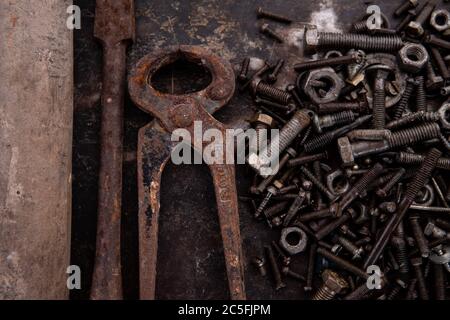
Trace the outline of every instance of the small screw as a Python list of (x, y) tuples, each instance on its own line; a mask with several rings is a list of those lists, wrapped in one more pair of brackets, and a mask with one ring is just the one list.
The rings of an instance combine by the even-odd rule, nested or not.
[(283, 15), (277, 14), (264, 10), (260, 7), (257, 10), (257, 17), (258, 19), (262, 18), (266, 18), (274, 20), (279, 22), (286, 23), (288, 24), (292, 22), (292, 20)]
[(260, 30), (261, 33), (265, 34), (274, 39), (278, 42), (281, 43), (285, 42), (284, 41), (281, 35), (280, 35), (272, 29), (271, 29), (267, 23), (265, 23), (261, 25)]

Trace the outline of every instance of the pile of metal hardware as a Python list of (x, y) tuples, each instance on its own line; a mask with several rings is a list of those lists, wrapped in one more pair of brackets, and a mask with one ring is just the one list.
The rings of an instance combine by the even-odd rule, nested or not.
[[(273, 278), (276, 291), (285, 287), (285, 277), (292, 277), (300, 281), (308, 297), (314, 300), (345, 299), (446, 299), (450, 266), (450, 182), (448, 172), (450, 168), (450, 102), (445, 102), (450, 94), (450, 75), (448, 64), (450, 57), (450, 12), (439, 7), (442, 3), (408, 0), (394, 12), (400, 23), (394, 29), (386, 15), (379, 29), (369, 28), (366, 19), (355, 23), (348, 33), (319, 32), (315, 26), (306, 26), (302, 40), (306, 51), (313, 57), (289, 66), (282, 60), (263, 63), (259, 69), (254, 67), (257, 58), (245, 58), (237, 79), (241, 90), (248, 90), (253, 97), (257, 113), (252, 124), (256, 130), (279, 128), (279, 155), (278, 174), (263, 176), (258, 161), (250, 163), (256, 173), (253, 185), (245, 199), (254, 206), (255, 219), (280, 231), (279, 241), (268, 241), (261, 254), (253, 259), (256, 270)], [(282, 44), (285, 40), (269, 23), (292, 24), (289, 18), (258, 8), (258, 18), (263, 20), (260, 31)], [(307, 272), (303, 274), (290, 269), (291, 262), (303, 256), (307, 262)], [(297, 82), (289, 85), (280, 84), (284, 73), (298, 73)]]

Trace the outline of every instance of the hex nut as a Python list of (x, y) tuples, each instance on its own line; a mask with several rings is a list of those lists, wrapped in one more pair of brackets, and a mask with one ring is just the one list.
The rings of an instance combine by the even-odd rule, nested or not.
[(344, 166), (349, 166), (353, 164), (355, 159), (354, 158), (353, 153), (352, 146), (348, 137), (344, 136), (345, 137), (342, 137), (337, 140), (338, 148), (342, 161)]
[(254, 118), (252, 121), (254, 123), (260, 123), (268, 127), (273, 127), (275, 123), (275, 120), (270, 116), (266, 114), (262, 113), (258, 113)]
[(340, 195), (344, 193), (349, 189), (350, 185), (346, 176), (343, 172), (343, 171), (339, 169), (329, 173), (326, 177), (326, 183), (329, 190), (335, 195)]
[(439, 109), (438, 111), (437, 111), (440, 117), (440, 122), (442, 126), (446, 129), (450, 129), (450, 103), (444, 103)]
[(325, 270), (324, 270), (322, 274), (322, 278), (324, 282), (324, 285), (332, 291), (337, 294), (348, 287), (348, 285), (347, 281), (338, 274), (331, 270), (327, 269)]
[[(302, 85), (302, 89), (311, 100), (314, 104), (320, 104), (332, 102), (336, 100), (339, 96), (342, 89), (344, 88), (345, 84), (341, 77), (331, 68), (327, 67), (327, 68), (316, 69), (308, 72), (303, 81)], [(317, 90), (310, 84), (313, 82), (325, 82), (327, 86), (326, 94), (322, 96), (318, 94)]]
[[(281, 233), (281, 237), (279, 242), (281, 247), (288, 253), (291, 255), (294, 255), (302, 252), (305, 250), (307, 243), (307, 236), (305, 232), (301, 229), (298, 227), (288, 227), (283, 229)], [(291, 244), (287, 239), (287, 237), (291, 234), (297, 234), (299, 238), (298, 242), (295, 244)]]
[(426, 64), (429, 58), (427, 50), (422, 45), (413, 43), (407, 43), (398, 53), (397, 57), (399, 62), (399, 67), (406, 72), (415, 73), (419, 72)]
[(430, 24), (436, 31), (441, 32), (446, 30), (450, 28), (450, 14), (448, 10), (443, 9), (439, 9), (434, 11), (433, 12), (430, 19)]

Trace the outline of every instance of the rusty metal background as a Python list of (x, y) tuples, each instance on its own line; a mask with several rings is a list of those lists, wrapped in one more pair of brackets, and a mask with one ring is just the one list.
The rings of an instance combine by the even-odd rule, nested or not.
[[(338, 19), (338, 25), (344, 30), (348, 29), (349, 23), (363, 15), (368, 1), (344, 0), (300, 1), (291, 0), (275, 1), (236, 1), (226, 0), (160, 1), (136, 0), (136, 41), (129, 52), (128, 63), (129, 68), (145, 55), (159, 48), (177, 44), (206, 45), (213, 52), (230, 61), (237, 68), (243, 57), (249, 55), (274, 60), (286, 53), (279, 45), (259, 33), (255, 10), (259, 5), (289, 15), (299, 21), (310, 22), (313, 13), (332, 7)], [(160, 235), (158, 258), (158, 274), (156, 286), (156, 299), (226, 299), (229, 295), (214, 193), (211, 176), (206, 166), (175, 166), (169, 163), (162, 176)], [(93, 34), (95, 2), (90, 0), (73, 1), (82, 8), (82, 29), (75, 33), (75, 107), (73, 173), (73, 210), (72, 263), (80, 266), (83, 272), (82, 290), (71, 292), (72, 299), (88, 299), (94, 259), (99, 158), (100, 101), (101, 83), (101, 48), (95, 40)], [(152, 118), (140, 110), (126, 96), (122, 212), (122, 253), (124, 298), (137, 299), (139, 286), (138, 279), (137, 212), (136, 151), (138, 130), (151, 122)], [(301, 299), (304, 293), (296, 280), (287, 279), (288, 287), (275, 293), (271, 277), (261, 278), (250, 263), (252, 256), (263, 254), (263, 245), (269, 243), (276, 233), (271, 234), (263, 223), (258, 223), (252, 218), (253, 210), (249, 204), (241, 201), (239, 206), (246, 278), (247, 299)], [(237, 92), (229, 104), (214, 115), (222, 123), (232, 123), (241, 118), (250, 118), (254, 111), (248, 96)], [(245, 194), (251, 184), (249, 168), (237, 165), (236, 172), (238, 193)], [(195, 70), (188, 66), (181, 70), (181, 87), (204, 81), (205, 74), (193, 80), (190, 74)], [(400, 2), (375, 1), (389, 17)], [(305, 270), (304, 258), (296, 260), (291, 269), (301, 273)], [(178, 70), (168, 69), (166, 77), (170, 78)]]

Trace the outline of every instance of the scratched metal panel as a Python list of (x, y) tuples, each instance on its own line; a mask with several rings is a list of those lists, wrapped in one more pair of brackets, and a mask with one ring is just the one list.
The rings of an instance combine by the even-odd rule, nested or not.
[[(194, 0), (190, 1), (160, 1), (136, 0), (136, 41), (129, 54), (129, 65), (136, 63), (142, 56), (162, 47), (179, 44), (204, 45), (217, 54), (231, 61), (237, 69), (243, 57), (249, 55), (274, 60), (281, 56), (292, 62), (300, 58), (300, 51), (291, 46), (287, 49), (259, 34), (255, 10), (259, 6), (290, 15), (298, 21), (309, 23), (320, 22), (328, 29), (346, 30), (355, 19), (362, 17), (366, 7), (366, 1), (344, 0), (300, 1), (293, 0), (271, 1)], [(212, 179), (206, 166), (175, 166), (169, 164), (163, 175), (162, 188), (160, 234), (160, 249), (158, 255), (157, 297), (162, 299), (191, 298), (219, 299), (228, 297), (228, 291)], [(84, 270), (83, 290), (71, 293), (73, 298), (87, 298), (93, 264), (95, 228), (96, 198), (98, 165), (99, 100), (101, 51), (93, 38), (94, 4), (89, 0), (77, 0), (83, 11), (82, 29), (75, 34), (75, 68), (76, 72), (75, 105), (73, 228), (72, 263), (79, 264)], [(151, 121), (150, 117), (136, 108), (128, 99), (125, 114), (124, 194), (123, 199), (123, 262), (125, 298), (137, 298), (137, 220), (136, 153), (137, 133), (139, 128)], [(270, 277), (262, 279), (248, 262), (256, 254), (262, 254), (262, 247), (278, 236), (280, 231), (271, 231), (264, 225), (253, 220), (252, 209), (248, 203), (241, 202), (239, 207), (246, 269), (247, 297), (251, 299), (301, 299), (304, 295), (299, 283), (289, 279), (287, 288), (275, 293)], [(241, 118), (249, 118), (254, 111), (248, 93), (237, 93), (229, 104), (215, 115), (222, 123), (232, 123)], [(252, 174), (245, 166), (237, 166), (237, 186), (239, 194), (246, 194), (251, 181)], [(398, 2), (372, 1), (390, 16)], [(295, 259), (291, 268), (301, 273), (305, 271), (304, 256)], [(292, 34), (282, 24), (272, 23), (288, 36)], [(285, 76), (291, 82), (294, 74)]]

